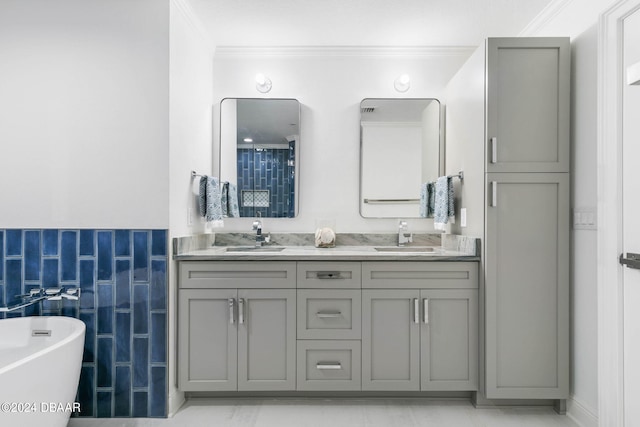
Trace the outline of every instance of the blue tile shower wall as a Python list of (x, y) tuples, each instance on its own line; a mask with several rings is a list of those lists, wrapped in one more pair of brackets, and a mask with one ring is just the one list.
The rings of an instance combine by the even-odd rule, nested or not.
[(80, 287), (82, 291), (80, 301), (46, 301), (8, 314), (0, 313), (0, 318), (36, 315), (65, 315), (81, 319), (87, 325), (83, 361), (77, 399), (81, 406), (80, 417), (167, 417), (168, 374), (167, 365), (167, 268), (168, 258), (166, 230), (61, 230), (7, 229), (0, 231), (0, 306), (11, 303), (16, 295), (23, 294), (32, 288), (57, 286)]
[[(293, 158), (293, 147), (287, 149), (264, 149), (258, 150), (246, 148), (237, 149), (238, 179), (238, 194), (240, 201), (240, 217), (247, 217), (257, 216), (258, 211), (264, 217), (294, 217), (294, 207), (290, 196), (294, 178), (293, 173), (293, 167), (288, 166), (288, 160)], [(241, 201), (241, 190), (270, 190), (269, 207), (243, 207)]]

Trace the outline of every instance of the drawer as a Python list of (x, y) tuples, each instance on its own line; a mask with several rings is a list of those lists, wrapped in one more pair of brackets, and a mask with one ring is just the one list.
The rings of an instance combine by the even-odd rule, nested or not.
[(179, 288), (252, 288), (256, 289), (273, 288), (296, 288), (296, 262), (228, 261), (224, 262), (194, 261), (181, 261), (179, 265)]
[(429, 261), (425, 262), (362, 262), (362, 288), (376, 288), (391, 289), (395, 288), (406, 289), (450, 289), (454, 288), (473, 289), (478, 288), (478, 262), (446, 262)]
[(329, 390), (333, 391), (360, 390), (361, 386), (361, 345), (360, 341), (297, 340), (297, 390)]
[(361, 288), (361, 263), (357, 262), (298, 262), (297, 269), (297, 288)]
[(297, 295), (297, 333), (298, 339), (361, 339), (361, 290), (311, 289), (299, 289)]

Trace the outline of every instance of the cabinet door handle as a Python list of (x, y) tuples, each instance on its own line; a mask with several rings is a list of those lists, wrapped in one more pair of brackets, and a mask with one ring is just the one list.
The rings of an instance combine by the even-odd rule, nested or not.
[(491, 163), (495, 163), (494, 164), (498, 162), (497, 155), (497, 138), (495, 137), (493, 137), (490, 139), (491, 143)]
[(327, 271), (325, 272), (317, 272), (316, 275), (317, 278), (322, 280), (331, 279), (338, 279), (342, 278), (340, 272), (332, 271)]
[(245, 301), (243, 298), (239, 298), (238, 300), (239, 310), (238, 309), (239, 313), (238, 315), (239, 317), (239, 324), (243, 324), (245, 323), (244, 306)]
[(493, 181), (491, 182), (492, 188), (492, 192), (491, 207), (497, 207), (497, 193), (498, 185), (497, 181)]
[(425, 298), (423, 301), (424, 319), (424, 323), (427, 324), (429, 323), (429, 299)]
[(230, 324), (234, 324), (235, 322), (235, 299), (231, 298), (228, 299), (229, 313), (229, 320)]
[(341, 370), (342, 366), (340, 362), (318, 362), (316, 365), (316, 369), (321, 370)]
[(337, 318), (342, 316), (342, 313), (339, 311), (321, 311), (316, 313), (317, 318)]
[(414, 323), (418, 324), (420, 323), (419, 314), (419, 300), (418, 298), (414, 298), (413, 300), (414, 306), (414, 310), (413, 319)]

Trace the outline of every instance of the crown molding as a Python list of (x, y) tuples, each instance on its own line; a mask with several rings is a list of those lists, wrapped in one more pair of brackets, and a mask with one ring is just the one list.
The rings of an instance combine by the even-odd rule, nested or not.
[(530, 36), (534, 36), (551, 21), (566, 7), (574, 0), (553, 0), (517, 35), (523, 37)]
[(188, 0), (171, 0), (171, 2), (182, 15), (185, 19), (187, 23), (201, 39), (204, 44), (209, 47), (212, 52), (216, 48), (212, 41), (211, 36), (205, 28), (201, 20), (197, 16)]
[(419, 58), (442, 57), (469, 57), (477, 46), (216, 46), (215, 57), (244, 57), (248, 56), (259, 57), (396, 57)]

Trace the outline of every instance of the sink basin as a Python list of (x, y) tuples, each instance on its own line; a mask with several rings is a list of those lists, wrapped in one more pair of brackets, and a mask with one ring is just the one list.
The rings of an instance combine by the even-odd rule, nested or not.
[(435, 247), (414, 247), (408, 246), (406, 247), (374, 247), (375, 250), (379, 252), (431, 252), (435, 252)]
[(236, 247), (227, 247), (225, 251), (229, 253), (232, 252), (279, 252), (285, 249), (284, 247), (275, 247), (277, 246), (272, 247), (266, 246), (259, 247), (249, 246), (240, 246)]

